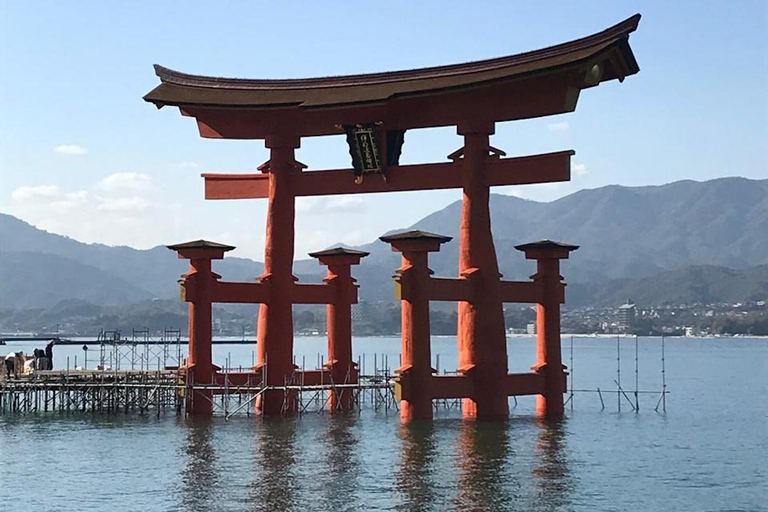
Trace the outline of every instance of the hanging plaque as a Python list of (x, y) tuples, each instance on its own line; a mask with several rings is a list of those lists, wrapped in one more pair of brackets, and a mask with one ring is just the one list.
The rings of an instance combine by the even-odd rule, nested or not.
[(374, 125), (344, 125), (343, 127), (347, 136), (347, 141), (355, 173), (355, 177), (370, 173), (378, 173), (382, 172), (379, 156), (378, 148), (374, 131)]

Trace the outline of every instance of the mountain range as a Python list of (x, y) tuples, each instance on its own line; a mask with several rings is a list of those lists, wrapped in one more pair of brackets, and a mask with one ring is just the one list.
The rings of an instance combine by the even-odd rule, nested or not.
[[(567, 299), (570, 305), (610, 305), (631, 298), (640, 304), (754, 300), (768, 297), (768, 180), (725, 178), (702, 182), (687, 180), (660, 186), (634, 187), (612, 186), (580, 191), (552, 202), (536, 202), (512, 196), (491, 195), (492, 226), (500, 268), (506, 279), (527, 279), (534, 270), (534, 264), (514, 249), (515, 245), (542, 239), (552, 239), (582, 246), (563, 263), (561, 273), (569, 284)], [(38, 229), (10, 215), (0, 214), (0, 308), (46, 308), (68, 298), (104, 305), (122, 305), (153, 298), (171, 298), (178, 294), (176, 281), (187, 265), (164, 246), (146, 250), (83, 243)], [(399, 265), (399, 255), (392, 253), (389, 246), (377, 240), (357, 248), (371, 253), (354, 272), (360, 283), (362, 300), (393, 300), (391, 274)], [(458, 236), (461, 202), (456, 202), (408, 227), (455, 237), (441, 251), (430, 255), (430, 266), (438, 276), (455, 276), (458, 268)], [(263, 264), (247, 259), (228, 257), (213, 264), (225, 280), (248, 281), (261, 273)], [(295, 261), (293, 270), (302, 281), (317, 281), (323, 271), (315, 259)]]

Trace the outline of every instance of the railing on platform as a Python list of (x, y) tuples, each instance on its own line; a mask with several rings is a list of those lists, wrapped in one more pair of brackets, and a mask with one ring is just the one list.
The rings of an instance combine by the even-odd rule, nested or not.
[(98, 368), (105, 369), (112, 369), (149, 370), (158, 367), (180, 367), (183, 363), (181, 330), (177, 329), (166, 329), (159, 338), (153, 337), (147, 329), (140, 330), (134, 329), (130, 337), (124, 337), (120, 330), (108, 331), (103, 330), (98, 334), (99, 348)]

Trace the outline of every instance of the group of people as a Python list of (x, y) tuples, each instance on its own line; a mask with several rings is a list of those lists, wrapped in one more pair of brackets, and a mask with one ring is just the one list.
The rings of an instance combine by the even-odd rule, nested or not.
[(29, 370), (53, 370), (53, 354), (52, 352), (53, 342), (51, 342), (43, 349), (34, 349), (32, 357), (27, 357), (23, 351), (15, 352), (10, 352), (5, 358), (5, 371), (7, 380), (13, 375), (16, 379), (21, 374)]

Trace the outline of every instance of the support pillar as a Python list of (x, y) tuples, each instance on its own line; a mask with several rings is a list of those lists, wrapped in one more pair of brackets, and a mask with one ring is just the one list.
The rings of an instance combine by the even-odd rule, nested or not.
[[(194, 385), (213, 384), (215, 369), (212, 362), (212, 318), (213, 284), (220, 276), (212, 272), (210, 260), (223, 258), (225, 253), (235, 247), (200, 240), (167, 247), (177, 252), (179, 259), (190, 259), (190, 269), (182, 277), (181, 283), (182, 300), (189, 303), (189, 334), (188, 355), (186, 367), (187, 379)], [(211, 390), (195, 390), (187, 399), (187, 412), (194, 415), (211, 416), (213, 409)]]
[[(318, 258), (320, 263), (327, 266), (327, 275), (324, 280), (327, 286), (331, 287), (333, 299), (327, 306), (327, 331), (328, 341), (326, 366), (330, 371), (333, 384), (358, 384), (358, 368), (352, 357), (352, 325), (351, 306), (357, 303), (357, 288), (356, 281), (351, 275), (351, 265), (358, 265), (362, 257), (369, 256), (368, 252), (339, 248), (335, 248), (308, 254), (314, 258)], [(354, 395), (351, 389), (340, 388), (329, 391), (329, 409), (333, 412), (341, 410), (350, 410), (354, 408)]]
[[(300, 170), (299, 166), (294, 157), (294, 150), (300, 146), (300, 138), (291, 136), (274, 136), (266, 138), (266, 145), (270, 150), (270, 159), (266, 167), (269, 174), (269, 197), (266, 227), (264, 270), (261, 281), (269, 284), (271, 293), (269, 302), (260, 306), (258, 323), (257, 348), (257, 368), (266, 372), (267, 386), (284, 386), (291, 378), (295, 368), (292, 361), (293, 353), (292, 287), (295, 280), (292, 271), (294, 253), (295, 213), (295, 195), (291, 185), (291, 174)], [(271, 389), (264, 392), (256, 401), (255, 409), (265, 415), (293, 414), (298, 408), (295, 393), (286, 394), (283, 390)]]
[(541, 299), (537, 306), (537, 363), (531, 368), (537, 373), (545, 375), (545, 392), (537, 396), (537, 414), (549, 418), (561, 418), (564, 413), (564, 402), (563, 395), (566, 391), (567, 368), (562, 364), (560, 321), (560, 304), (564, 302), (564, 284), (560, 275), (559, 260), (568, 258), (571, 251), (579, 247), (545, 240), (538, 242), (516, 246), (518, 250), (524, 251), (527, 259), (535, 259), (537, 263), (537, 271), (533, 278), (534, 282), (540, 285), (542, 290)]
[(464, 301), (458, 303), (458, 325), (459, 371), (473, 379), (475, 392), (473, 398), (465, 398), (463, 402), (463, 417), (492, 418), (505, 418), (509, 415), (508, 400), (504, 388), (507, 372), (507, 352), (499, 269), (492, 235), (489, 204), (490, 191), (486, 176), (490, 150), (489, 138), (494, 132), (493, 122), (465, 122), (458, 125), (458, 133), (464, 136), (463, 157), (461, 161), (465, 178), (460, 233), (459, 268), (460, 276), (478, 280), (478, 289), (483, 290), (472, 302)]
[(438, 252), (441, 244), (448, 242), (452, 238), (419, 231), (412, 231), (381, 237), (379, 239), (392, 245), (392, 251), (402, 252), (402, 266), (397, 270), (396, 285), (397, 294), (402, 303), (401, 323), (402, 339), (402, 364), (397, 370), (396, 388), (399, 392), (401, 401), (400, 416), (402, 420), (431, 419), (433, 415), (431, 381), (433, 371), (431, 367), (431, 346), (429, 318), (429, 282), (431, 271), (428, 267), (428, 252)]

